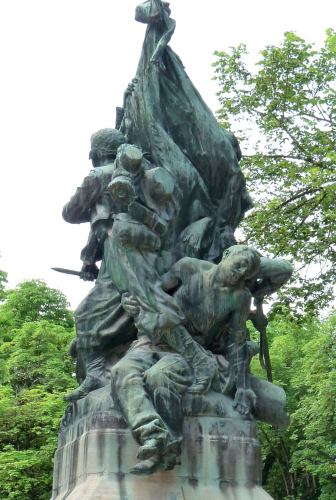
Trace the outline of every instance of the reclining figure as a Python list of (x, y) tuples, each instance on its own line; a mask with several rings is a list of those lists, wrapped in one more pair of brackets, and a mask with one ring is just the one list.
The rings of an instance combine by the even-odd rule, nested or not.
[[(211, 389), (234, 396), (233, 406), (243, 417), (248, 417), (255, 403), (256, 396), (250, 387), (248, 367), (251, 356), (248, 347), (246, 323), (249, 316), (252, 295), (244, 283), (257, 275), (260, 267), (260, 256), (256, 250), (242, 245), (232, 247), (225, 252), (222, 261), (217, 265), (197, 259), (185, 257), (176, 263), (169, 272), (162, 276), (161, 287), (172, 295), (185, 317), (185, 325), (180, 327), (188, 330), (192, 342), (196, 342), (213, 353), (213, 362), (217, 364), (219, 375), (213, 379)], [(151, 473), (159, 467), (168, 468), (175, 465), (178, 452), (178, 429), (182, 419), (182, 396), (193, 386), (195, 374), (192, 367), (184, 357), (165, 342), (169, 335), (178, 336), (178, 326), (172, 332), (166, 331), (161, 341), (140, 334), (123, 358), (112, 369), (111, 375), (112, 385), (112, 394), (140, 446), (138, 456), (140, 461), (133, 469), (133, 473)], [(125, 294), (123, 298), (123, 307), (135, 320), (141, 332), (141, 305), (136, 297)], [(172, 415), (174, 422), (169, 425)]]

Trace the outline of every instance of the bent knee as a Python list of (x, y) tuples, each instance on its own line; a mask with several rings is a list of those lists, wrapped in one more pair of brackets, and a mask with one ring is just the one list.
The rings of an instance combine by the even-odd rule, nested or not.
[(164, 376), (161, 370), (157, 370), (155, 366), (144, 372), (144, 381), (149, 388), (154, 388), (162, 385), (162, 381)]
[(145, 383), (150, 387), (155, 388), (166, 385), (166, 382), (170, 380), (173, 381), (177, 378), (184, 378), (189, 379), (190, 375), (190, 369), (187, 363), (180, 355), (176, 354), (171, 354), (163, 358), (144, 373)]
[(111, 369), (111, 378), (112, 384), (125, 387), (128, 384), (132, 384), (143, 383), (144, 371), (153, 365), (152, 354), (148, 357), (148, 353), (134, 353), (130, 352), (128, 356), (127, 353), (124, 358), (120, 359)]
[(111, 379), (112, 383), (119, 385), (121, 382), (125, 382), (143, 373), (139, 365), (132, 362), (124, 361), (122, 360), (115, 364), (111, 369)]

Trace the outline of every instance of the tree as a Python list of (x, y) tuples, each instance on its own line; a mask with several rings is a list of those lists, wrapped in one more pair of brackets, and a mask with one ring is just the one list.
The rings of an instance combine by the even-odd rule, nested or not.
[[(287, 408), (291, 418), (291, 423), (287, 431), (277, 431), (266, 425), (260, 425), (260, 435), (264, 462), (263, 475), (264, 486), (276, 500), (292, 499), (321, 500), (334, 500), (336, 484), (336, 313), (328, 319), (323, 321), (312, 318), (305, 319), (300, 323), (280, 317), (275, 317), (269, 324), (270, 351), (273, 367), (274, 382), (284, 387), (288, 402)], [(258, 362), (253, 361), (253, 370), (259, 377), (263, 375)]]
[(68, 303), (66, 298), (60, 291), (48, 287), (44, 281), (40, 280), (29, 280), (21, 283), (13, 290), (6, 291), (6, 301), (0, 305), (0, 340), (10, 340), (15, 329), (19, 328), (25, 323), (42, 320), (46, 320), (66, 328), (72, 328), (74, 323), (72, 314), (68, 308)]
[(50, 498), (52, 475), (52, 460), (57, 444), (57, 433), (60, 421), (65, 409), (63, 398), (65, 392), (75, 387), (76, 383), (73, 374), (74, 368), (73, 363), (67, 354), (68, 346), (74, 334), (72, 313), (67, 309), (67, 301), (62, 293), (50, 288), (42, 281), (30, 281), (21, 284), (15, 289), (8, 292), (6, 299), (0, 306), (0, 498), (23, 500), (46, 500)]
[(336, 33), (329, 28), (323, 48), (318, 51), (294, 33), (286, 32), (281, 46), (267, 46), (261, 53), (261, 59), (257, 64), (254, 72), (249, 70), (246, 63), (247, 47), (242, 44), (228, 52), (216, 52), (215, 76), (220, 86), (219, 97), (220, 105), (219, 118), (225, 127), (232, 129), (241, 141), (242, 148), (246, 151), (242, 164), (248, 180), (248, 186), (255, 199), (255, 209), (247, 216), (243, 225), (246, 241), (276, 255), (283, 254), (292, 258), (298, 265), (299, 271), (291, 291), (298, 304), (307, 311), (326, 305), (332, 297), (332, 287), (336, 280), (336, 242), (335, 238), (336, 216), (336, 176), (335, 172), (336, 150)]
[(5, 286), (7, 282), (7, 273), (4, 273), (6, 272), (0, 270), (0, 302), (4, 300), (6, 294), (5, 290)]

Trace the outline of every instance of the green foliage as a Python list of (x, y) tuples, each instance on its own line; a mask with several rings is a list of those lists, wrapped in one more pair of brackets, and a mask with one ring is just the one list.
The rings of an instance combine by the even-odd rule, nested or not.
[(54, 449), (54, 444), (51, 446), (45, 446), (38, 450), (30, 450), (18, 451), (11, 447), (7, 447), (6, 450), (0, 453), (0, 480), (1, 478), (0, 497), (3, 500), (11, 499), (22, 500), (50, 500), (50, 457)]
[(48, 288), (42, 281), (29, 281), (8, 292), (6, 301), (0, 305), (0, 391), (0, 499), (42, 500), (50, 498), (52, 475), (52, 460), (57, 444), (57, 432), (65, 407), (63, 399), (64, 393), (76, 385), (72, 375), (74, 368), (66, 350), (74, 334), (72, 314), (68, 309), (65, 297), (59, 291)]
[[(269, 46), (262, 51), (260, 60), (251, 72), (246, 63), (247, 48), (243, 45), (231, 49), (230, 53), (218, 52), (214, 75), (220, 86), (219, 98), (220, 102), (219, 118), (224, 126), (234, 131), (246, 152), (242, 164), (255, 201), (255, 208), (245, 219), (243, 229), (247, 242), (275, 255), (283, 254), (292, 258), (300, 268), (289, 293), (273, 311), (282, 311), (282, 315), (274, 316), (269, 328), (270, 347), (275, 383), (283, 386), (286, 391), (291, 422), (289, 429), (283, 432), (273, 430), (265, 425), (261, 427), (264, 467), (263, 474), (266, 487), (276, 500), (291, 499), (316, 499), (331, 500), (335, 498), (336, 484), (336, 315), (324, 321), (303, 318), (293, 321), (289, 308), (312, 313), (329, 303), (336, 278), (336, 242), (335, 238), (336, 216), (336, 178), (335, 174), (336, 146), (336, 32), (328, 29), (324, 46), (318, 50), (293, 33), (285, 33), (283, 42), (279, 47)], [(253, 370), (262, 376), (261, 369), (255, 363)]]
[(5, 288), (5, 286), (7, 282), (7, 273), (4, 273), (6, 272), (0, 270), (0, 302), (3, 301), (6, 295)]
[(74, 324), (72, 314), (68, 309), (68, 303), (66, 298), (60, 291), (48, 287), (44, 281), (38, 280), (30, 280), (20, 284), (13, 290), (6, 291), (6, 301), (0, 305), (0, 340), (10, 340), (15, 329), (19, 328), (25, 323), (46, 320), (66, 328), (72, 328)]
[(296, 304), (307, 311), (313, 311), (329, 302), (332, 296), (332, 287), (336, 280), (336, 249), (335, 238), (336, 216), (336, 177), (335, 173), (336, 147), (336, 32), (330, 29), (326, 33), (325, 45), (318, 51), (294, 33), (285, 33), (281, 47), (269, 46), (264, 49), (254, 71), (249, 70), (246, 63), (247, 46), (240, 45), (229, 52), (216, 52), (215, 76), (220, 86), (219, 96), (220, 104), (219, 117), (224, 126), (233, 130), (241, 141), (242, 148), (247, 150), (242, 165), (248, 180), (248, 186), (256, 202), (254, 211), (246, 217), (243, 228), (248, 242), (276, 255), (287, 254), (302, 268), (291, 291)]
[[(336, 484), (336, 315), (332, 315), (328, 320), (320, 322), (315, 319), (308, 319), (299, 324), (283, 318), (274, 318), (269, 327), (270, 347), (275, 383), (283, 386), (287, 394), (289, 412), (291, 416), (291, 426), (283, 432), (273, 430), (265, 425), (261, 426), (261, 436), (264, 464), (264, 482), (267, 489), (276, 500), (293, 499), (316, 499), (331, 500), (335, 498)], [(258, 375), (262, 375), (260, 367), (254, 361), (254, 370)]]

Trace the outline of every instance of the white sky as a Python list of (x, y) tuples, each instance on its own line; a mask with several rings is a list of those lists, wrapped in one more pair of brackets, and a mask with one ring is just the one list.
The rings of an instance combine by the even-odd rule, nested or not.
[[(0, 269), (8, 272), (11, 287), (24, 279), (43, 278), (50, 286), (62, 289), (74, 308), (92, 286), (74, 277), (59, 275), (49, 270), (52, 265), (80, 270), (79, 254), (88, 234), (88, 225), (69, 225), (62, 220), (61, 210), (90, 168), (88, 157), (90, 134), (100, 128), (114, 126), (115, 107), (121, 105), (123, 92), (128, 83), (134, 76), (146, 27), (134, 21), (134, 10), (138, 0), (0, 0), (0, 138), (1, 142), (0, 243)], [(182, 59), (189, 74), (206, 101), (214, 111), (217, 107), (216, 84), (211, 80), (213, 73), (211, 64), (214, 60), (213, 52), (243, 42), (247, 43), (253, 58), (265, 45), (279, 43), (284, 31), (292, 30), (307, 40), (319, 44), (323, 41), (325, 29), (336, 26), (336, 2), (325, 0), (314, 1), (308, 0), (259, 0), (228, 2), (224, 0), (171, 0), (172, 17), (177, 20), (177, 30), (170, 44)]]

